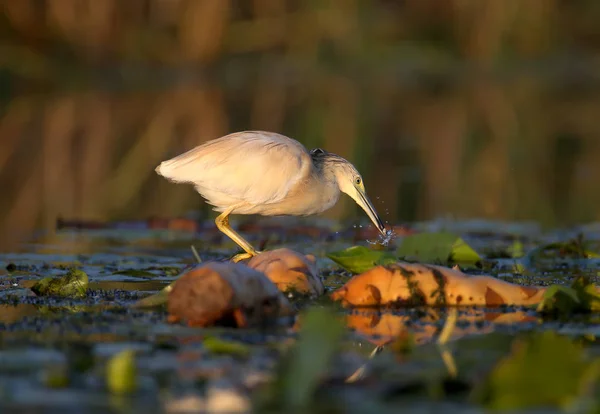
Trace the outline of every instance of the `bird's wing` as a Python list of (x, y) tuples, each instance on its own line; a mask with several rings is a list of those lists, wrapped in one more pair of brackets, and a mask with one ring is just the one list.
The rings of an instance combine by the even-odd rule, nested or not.
[(156, 170), (159, 174), (172, 181), (193, 183), (201, 193), (204, 188), (223, 193), (237, 199), (255, 204), (273, 203), (282, 200), (295, 185), (309, 175), (313, 165), (307, 150), (302, 144), (285, 136), (269, 132), (255, 131), (245, 131), (228, 135), (208, 142), (170, 160), (162, 162)]

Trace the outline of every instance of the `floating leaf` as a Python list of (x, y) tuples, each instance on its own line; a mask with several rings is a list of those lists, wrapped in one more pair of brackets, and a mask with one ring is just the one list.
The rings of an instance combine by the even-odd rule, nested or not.
[(408, 236), (404, 238), (397, 251), (398, 256), (411, 261), (417, 261), (423, 263), (435, 263), (444, 265), (453, 264), (458, 264), (464, 267), (481, 267), (481, 256), (473, 249), (461, 238), (454, 234), (445, 232), (438, 233), (420, 233)]
[(573, 282), (572, 287), (576, 293), (582, 305), (583, 311), (600, 311), (600, 290), (592, 283), (588, 277), (579, 277)]
[(134, 392), (137, 386), (137, 369), (135, 361), (135, 352), (132, 350), (123, 350), (110, 358), (107, 364), (106, 373), (106, 383), (110, 392), (114, 394), (128, 394)]
[(591, 363), (585, 359), (582, 348), (566, 337), (560, 336), (553, 332), (547, 331), (541, 334), (537, 334), (526, 340), (518, 340), (513, 348), (513, 353), (498, 363), (492, 372), (487, 381), (480, 390), (479, 396), (483, 398), (488, 407), (498, 410), (509, 410), (551, 406), (565, 408), (571, 404), (584, 393), (589, 382), (597, 379), (600, 372), (600, 360), (597, 359)]
[(213, 337), (206, 337), (203, 342), (203, 346), (211, 352), (217, 354), (225, 354), (243, 357), (249, 356), (250, 351), (248, 346), (244, 344), (239, 342), (227, 341), (219, 338)]
[(537, 308), (538, 312), (554, 314), (558, 316), (568, 316), (576, 312), (589, 312), (600, 311), (600, 290), (590, 282), (589, 278), (581, 277), (576, 279), (570, 287), (559, 285), (553, 285), (547, 288), (542, 300)]
[(55, 296), (78, 297), (85, 297), (87, 292), (89, 281), (88, 275), (83, 271), (75, 269), (71, 269), (66, 275), (54, 278), (50, 277), (44, 278), (33, 285), (32, 289), (38, 296)]
[(570, 287), (559, 285), (553, 285), (548, 287), (543, 296), (542, 300), (537, 307), (537, 311), (543, 313), (551, 313), (561, 315), (568, 315), (574, 312), (580, 307), (581, 303), (576, 291)]
[(544, 293), (544, 288), (509, 283), (488, 275), (468, 275), (458, 270), (437, 265), (413, 263), (399, 261), (386, 266), (378, 266), (363, 273), (352, 277), (345, 285), (330, 294), (331, 299), (341, 302), (343, 306), (358, 307), (389, 306), (406, 306), (411, 307), (427, 305), (442, 306), (448, 305), (469, 306), (533, 305), (539, 303)]
[(354, 246), (344, 250), (330, 253), (326, 256), (345, 269), (353, 273), (362, 273), (378, 265), (382, 265), (397, 262), (397, 257), (393, 254), (388, 252), (377, 250), (373, 250), (364, 246)]

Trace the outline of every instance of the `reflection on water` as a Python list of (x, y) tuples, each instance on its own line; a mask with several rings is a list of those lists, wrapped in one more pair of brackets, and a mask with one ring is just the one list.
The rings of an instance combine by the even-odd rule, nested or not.
[[(410, 335), (416, 344), (422, 344), (434, 341), (440, 333), (446, 317), (445, 312), (436, 309), (426, 308), (419, 313), (409, 314), (398, 314), (390, 311), (384, 312), (377, 310), (363, 310), (353, 311), (346, 316), (346, 323), (348, 327), (363, 336), (374, 345), (379, 346), (389, 344), (398, 339), (406, 338)], [(521, 324), (535, 325), (540, 322), (539, 318), (525, 311), (517, 310), (502, 312), (495, 312), (487, 310), (468, 309), (460, 311), (456, 324), (449, 339), (454, 340), (470, 335), (490, 333), (496, 330), (496, 325), (510, 325), (517, 326)]]

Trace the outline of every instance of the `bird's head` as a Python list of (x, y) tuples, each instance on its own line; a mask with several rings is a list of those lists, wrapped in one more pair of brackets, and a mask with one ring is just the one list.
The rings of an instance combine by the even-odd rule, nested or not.
[(310, 151), (313, 157), (317, 156), (322, 158), (323, 167), (331, 173), (335, 179), (341, 192), (345, 193), (353, 199), (366, 213), (371, 220), (383, 235), (386, 236), (386, 230), (383, 223), (367, 195), (362, 177), (355, 167), (345, 159), (334, 154), (328, 153), (320, 149)]

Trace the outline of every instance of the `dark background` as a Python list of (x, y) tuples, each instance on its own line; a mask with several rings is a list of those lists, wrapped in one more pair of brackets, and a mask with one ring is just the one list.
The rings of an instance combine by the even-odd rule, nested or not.
[[(203, 142), (238, 130), (261, 129), (279, 132), (297, 139), (309, 147), (321, 146), (354, 162), (365, 177), (367, 190), (385, 221), (404, 222), (444, 216), (506, 220), (535, 220), (549, 227), (599, 219), (600, 125), (600, 2), (596, 0), (520, 0), (498, 1), (464, 0), (294, 0), (1, 0), (0, 5), (0, 221), (3, 245), (22, 240), (35, 229), (52, 229), (58, 217), (97, 220), (130, 219), (183, 215), (195, 209), (212, 215), (190, 186), (170, 184), (153, 172), (156, 164)], [(364, 215), (346, 197), (325, 216), (355, 220)]]

